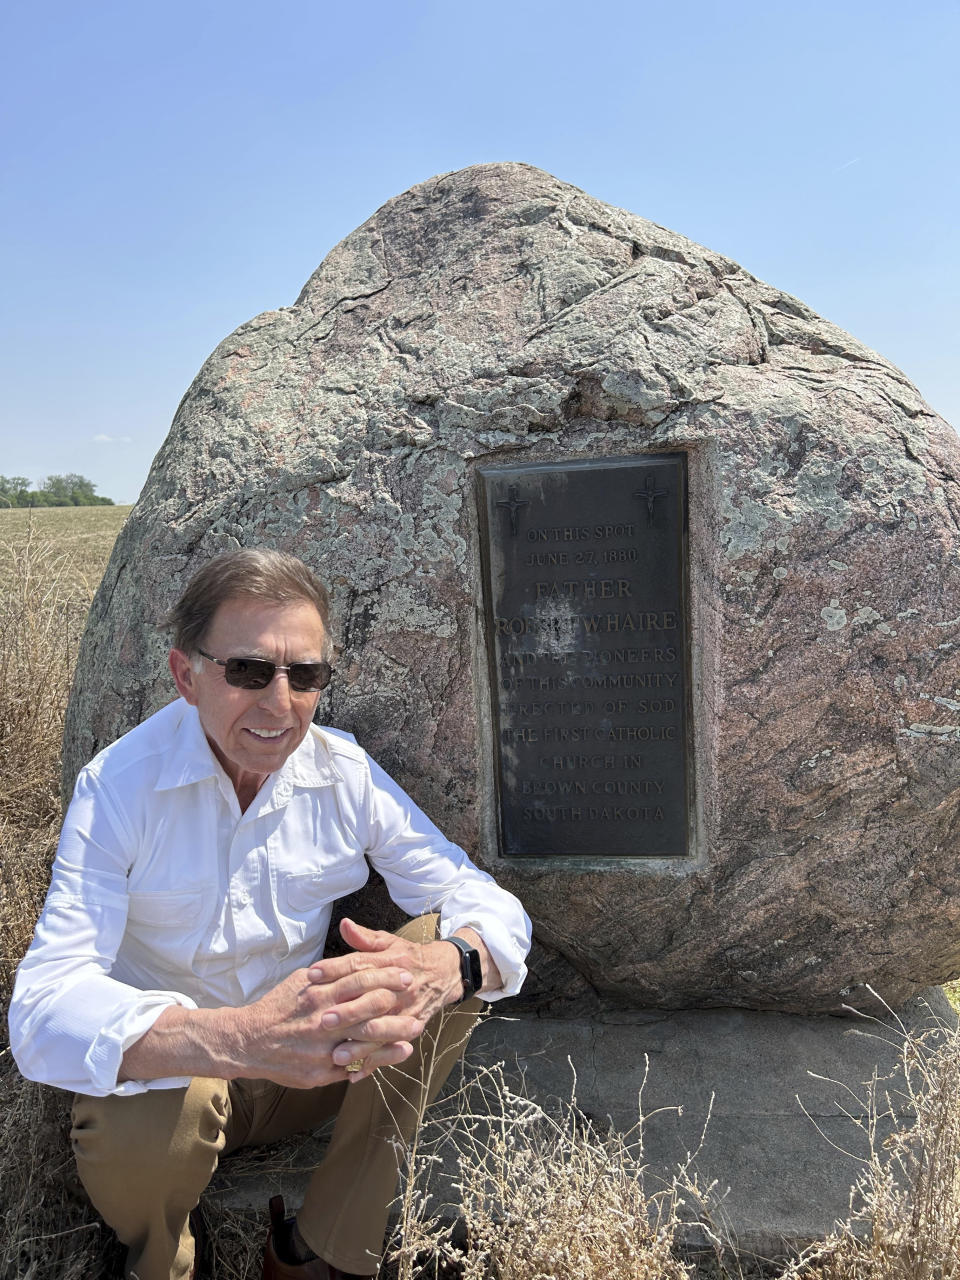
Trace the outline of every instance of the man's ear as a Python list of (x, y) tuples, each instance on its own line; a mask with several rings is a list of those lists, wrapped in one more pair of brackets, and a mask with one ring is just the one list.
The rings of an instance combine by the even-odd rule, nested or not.
[(197, 705), (197, 673), (194, 669), (191, 659), (186, 653), (173, 647), (169, 654), (169, 665), (172, 676), (179, 694), (191, 705)]

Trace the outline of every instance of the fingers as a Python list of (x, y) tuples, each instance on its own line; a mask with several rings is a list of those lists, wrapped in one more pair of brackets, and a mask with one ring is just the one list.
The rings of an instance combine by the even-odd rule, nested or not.
[[(447, 946), (416, 944), (389, 934), (381, 934), (388, 948), (378, 952), (358, 952), (317, 963), (307, 971), (308, 981), (315, 985), (329, 984), (331, 1010), (322, 1022), (325, 1028), (337, 1028), (347, 1019), (370, 1018), (386, 1012), (404, 1012), (424, 1021), (460, 994), (459, 960), (455, 950)], [(349, 980), (356, 981), (364, 992), (378, 986), (398, 990), (392, 985), (394, 971), (409, 974), (409, 979), (392, 1006), (343, 1010), (338, 1006), (350, 1004), (355, 996), (349, 987)]]
[[(239, 1012), (237, 1034), (239, 1048), (233, 1059), (244, 1062), (244, 1075), (253, 1078), (267, 1078), (293, 1088), (312, 1088), (352, 1078), (343, 1068), (342, 1053), (335, 1062), (332, 1053), (347, 1040), (363, 1043), (361, 1078), (380, 1067), (405, 1061), (412, 1051), (412, 1042), (420, 1033), (423, 1024), (411, 1014), (399, 1012), (412, 976), (397, 965), (354, 972), (330, 984), (306, 983), (304, 969), (296, 971), (259, 1001)], [(375, 1034), (360, 1029), (369, 1025)]]
[(329, 958), (314, 963), (307, 970), (309, 981), (316, 983), (335, 982), (346, 976), (367, 969), (384, 969), (402, 964), (402, 958), (382, 951), (354, 951), (346, 955)]
[[(365, 969), (349, 974), (333, 983), (309, 986), (305, 989), (304, 999), (319, 1015), (320, 1026), (326, 1031), (344, 1030), (354, 1038), (387, 1041), (405, 1041), (416, 1037), (422, 1029), (422, 1022), (410, 1012), (400, 1012), (404, 994), (413, 982), (413, 976), (407, 971), (393, 966), (387, 968)], [(375, 1022), (377, 1030), (373, 1035), (356, 1029)]]
[(379, 930), (373, 930), (360, 925), (346, 917), (340, 923), (339, 929), (341, 936), (347, 944), (356, 951), (372, 952), (383, 951), (397, 942), (396, 936), (388, 932)]
[[(326, 981), (310, 976), (310, 981), (323, 989), (322, 995), (330, 1007), (353, 1002), (360, 997), (378, 992), (402, 993), (413, 984), (413, 976), (407, 969), (393, 965), (373, 968), (367, 967), (349, 971), (341, 977)], [(392, 1007), (394, 1001), (390, 1000), (386, 1007)], [(337, 1025), (337, 1022), (329, 1023), (323, 1025)]]
[(372, 1016), (363, 1020), (342, 1024), (352, 1038), (385, 1043), (396, 1041), (413, 1041), (420, 1035), (426, 1024), (426, 1020), (419, 1015), (391, 1013), (383, 1016)]
[(345, 1067), (356, 1061), (364, 1061), (377, 1050), (383, 1047), (379, 1042), (357, 1038), (345, 1041), (335, 1047), (331, 1054), (332, 1060), (335, 1066)]
[[(332, 1055), (333, 1065), (344, 1070), (348, 1083), (356, 1083), (369, 1076), (380, 1067), (396, 1065), (406, 1060), (413, 1053), (413, 1046), (409, 1042), (397, 1041), (386, 1044), (373, 1041), (351, 1040), (337, 1046)], [(355, 1068), (347, 1072), (348, 1065)]]
[(386, 1007), (372, 999), (374, 992), (359, 999), (326, 1011), (321, 1017), (321, 1025), (326, 1031), (338, 1030), (351, 1038), (386, 1042), (415, 1039), (423, 1029), (424, 1021), (413, 1013), (395, 1011), (391, 1005)]

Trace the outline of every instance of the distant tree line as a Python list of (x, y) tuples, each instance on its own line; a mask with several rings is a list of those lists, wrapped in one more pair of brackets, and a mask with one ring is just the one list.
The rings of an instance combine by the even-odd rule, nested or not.
[(31, 488), (28, 478), (17, 476), (7, 477), (0, 474), (0, 508), (11, 507), (44, 507), (114, 505), (112, 499), (96, 495), (95, 484), (83, 476), (73, 473), (62, 475), (51, 475), (40, 480), (36, 488)]

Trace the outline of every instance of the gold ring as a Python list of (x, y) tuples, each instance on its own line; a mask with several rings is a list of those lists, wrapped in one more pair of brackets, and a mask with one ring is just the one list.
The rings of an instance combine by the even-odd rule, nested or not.
[(356, 1073), (362, 1070), (364, 1065), (363, 1061), (360, 1059), (354, 1059), (343, 1068), (348, 1073)]

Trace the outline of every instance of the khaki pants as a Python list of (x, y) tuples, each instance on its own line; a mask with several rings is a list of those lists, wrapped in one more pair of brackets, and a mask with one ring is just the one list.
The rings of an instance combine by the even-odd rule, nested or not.
[[(477, 998), (437, 1015), (414, 1044), (414, 1054), (401, 1065), (382, 1069), (355, 1085), (338, 1084), (311, 1090), (283, 1088), (270, 1082), (194, 1078), (187, 1089), (154, 1090), (129, 1096), (75, 1097), (71, 1138), (79, 1174), (95, 1208), (128, 1247), (127, 1275), (142, 1280), (187, 1280), (193, 1264), (194, 1244), (187, 1220), (216, 1169), (220, 1155), (246, 1145), (258, 1145), (313, 1128), (337, 1116), (328, 1152), (313, 1174), (297, 1219), (300, 1232), (316, 1253), (341, 1270), (367, 1275), (376, 1271), (403, 1150), (418, 1127), (424, 1106), (433, 1100), (461, 1054), (483, 1004)], [(436, 917), (428, 916), (407, 923), (399, 935), (424, 942), (435, 936)]]

